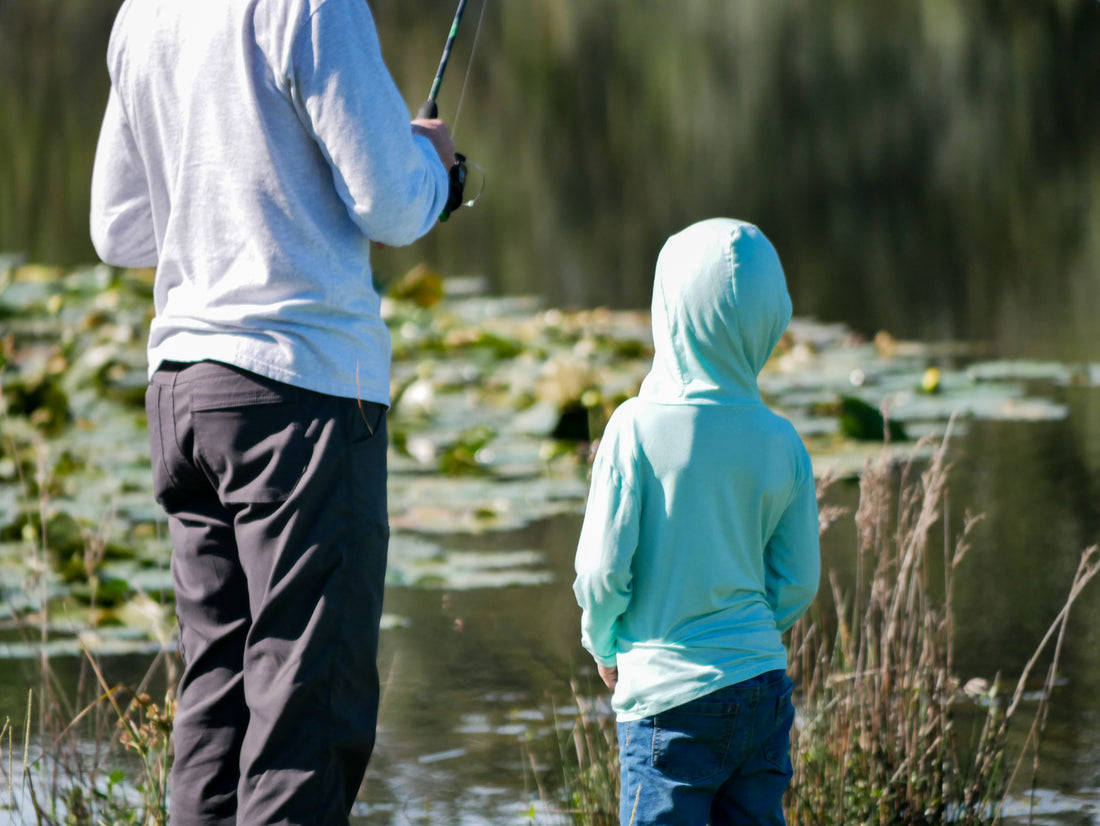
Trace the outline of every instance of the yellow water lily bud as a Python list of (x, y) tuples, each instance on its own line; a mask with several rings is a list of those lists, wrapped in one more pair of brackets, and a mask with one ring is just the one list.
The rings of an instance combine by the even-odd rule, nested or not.
[(921, 385), (922, 390), (926, 393), (936, 393), (940, 391), (940, 371), (935, 367), (928, 367), (922, 376)]

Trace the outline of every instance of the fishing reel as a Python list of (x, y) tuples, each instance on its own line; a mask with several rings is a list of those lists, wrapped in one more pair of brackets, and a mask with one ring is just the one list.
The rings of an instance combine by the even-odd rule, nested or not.
[(449, 195), (439, 221), (446, 222), (452, 212), (465, 204), (464, 196), (467, 173), (467, 160), (465, 155), (455, 152), (455, 163), (449, 168)]
[[(455, 161), (448, 171), (449, 183), (449, 194), (439, 220), (444, 223), (455, 210), (462, 206), (472, 206), (481, 194), (480, 190), (473, 198), (465, 201), (465, 191), (468, 173), (468, 166), (473, 166), (480, 174), (480, 168), (475, 164), (469, 164), (466, 156), (461, 153), (455, 152)], [(429, 98), (421, 105), (416, 114), (416, 118), (438, 118), (438, 109), (434, 99)], [(484, 178), (482, 174), (482, 189), (484, 186)]]
[[(465, 155), (455, 152), (456, 161), (449, 170), (449, 196), (440, 218), (441, 223), (447, 221), (453, 211), (463, 206), (472, 207), (480, 197), (485, 186), (485, 174), (477, 164), (469, 161)], [(472, 197), (466, 198), (466, 185), (471, 180), (479, 181), (478, 190)], [(474, 170), (477, 175), (469, 176), (468, 169)]]

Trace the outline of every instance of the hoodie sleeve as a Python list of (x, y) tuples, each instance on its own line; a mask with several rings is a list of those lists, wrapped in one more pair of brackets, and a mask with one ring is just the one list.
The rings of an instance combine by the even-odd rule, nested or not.
[(92, 242), (100, 258), (108, 264), (131, 267), (156, 266), (158, 257), (148, 184), (141, 158), (118, 95), (112, 87), (103, 121), (92, 172), (90, 228)]
[(631, 599), (632, 581), (632, 563), (639, 536), (640, 509), (637, 494), (611, 460), (612, 447), (605, 438), (593, 467), (592, 480), (576, 556), (574, 594), (582, 610), (581, 629), (582, 644), (599, 664), (609, 667), (616, 666), (618, 624)]
[(292, 94), (332, 170), (337, 191), (360, 230), (372, 240), (396, 246), (412, 243), (431, 229), (444, 209), (449, 191), (448, 174), (428, 137), (413, 134), (408, 111), (385, 64), (369, 8), (362, 0), (330, 0), (319, 7), (296, 37), (289, 70)]
[(773, 610), (778, 629), (783, 632), (789, 629), (812, 603), (818, 588), (820, 576), (820, 554), (818, 512), (814, 479), (808, 456), (802, 455), (802, 480), (791, 503), (781, 518), (765, 549), (765, 578), (767, 598)]

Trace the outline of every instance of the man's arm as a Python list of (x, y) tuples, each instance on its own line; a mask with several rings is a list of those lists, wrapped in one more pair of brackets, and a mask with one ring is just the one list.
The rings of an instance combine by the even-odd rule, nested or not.
[(332, 169), (334, 183), (353, 220), (369, 239), (396, 246), (411, 243), (429, 231), (436, 223), (445, 206), (449, 192), (448, 174), (444, 159), (453, 152), (453, 143), (441, 121), (424, 121), (411, 126), (408, 111), (384, 63), (374, 24), (367, 4), (361, 0), (331, 0), (318, 8), (295, 38), (289, 70), (290, 94)]
[(93, 168), (91, 191), (90, 229), (92, 242), (101, 259), (111, 265), (134, 267), (157, 266), (158, 254), (148, 184), (140, 155), (117, 93), (112, 88), (103, 120)]

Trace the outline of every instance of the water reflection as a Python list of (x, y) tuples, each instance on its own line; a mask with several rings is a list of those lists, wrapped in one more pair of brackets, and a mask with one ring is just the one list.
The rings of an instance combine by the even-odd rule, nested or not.
[[(520, 803), (536, 800), (522, 744), (531, 736), (543, 756), (554, 753), (548, 723), (551, 708), (569, 701), (569, 679), (592, 670), (577, 642), (578, 613), (570, 593), (572, 556), (581, 519), (575, 514), (555, 518), (498, 538), (501, 550), (535, 546), (544, 549), (555, 583), (542, 586), (444, 593), (414, 589), (390, 589), (388, 608), (409, 621), (387, 635), (384, 649), (391, 678), (384, 705), (378, 755), (366, 785), (372, 823), (430, 823), (445, 812), (447, 822), (490, 823), (523, 822)], [(1036, 424), (970, 422), (953, 450), (947, 537), (958, 535), (966, 509), (981, 513), (992, 507), (1003, 517), (983, 520), (973, 534), (973, 547), (959, 569), (955, 592), (957, 669), (961, 678), (1002, 676), (1011, 683), (1022, 669), (1063, 602), (1079, 551), (1097, 534), (1096, 475), (1093, 470), (1076, 471), (1075, 416), (1079, 404), (1094, 403), (1099, 391), (1066, 394), (1072, 415), (1061, 422)], [(1100, 690), (1100, 662), (1095, 655), (1100, 627), (1100, 589), (1092, 587), (1075, 607), (1070, 634), (1065, 638), (1061, 673), (1045, 734), (1037, 786), (1061, 792), (1044, 804), (1062, 813), (1086, 811), (1100, 786), (1100, 719), (1094, 700)], [(826, 565), (849, 584), (855, 579), (852, 527), (844, 520), (825, 536)], [(837, 482), (829, 501), (854, 508), (859, 493), (853, 483)], [(1014, 733), (1018, 747), (1027, 733), (1023, 721)], [(1029, 763), (1021, 776), (1021, 790), (1031, 783)], [(554, 772), (549, 768), (543, 780), (554, 787)]]
[(577, 514), (541, 521), (523, 529), (478, 539), (476, 547), (504, 551), (533, 547), (543, 549), (553, 582), (546, 585), (453, 591), (430, 589), (389, 588), (385, 611), (401, 623), (383, 635), (382, 649), (384, 689), (376, 757), (368, 773), (365, 798), (370, 817), (363, 823), (515, 823), (538, 799), (528, 757), (532, 755), (544, 766), (555, 755), (551, 709), (571, 701), (570, 682), (586, 667), (577, 640), (579, 615), (570, 590), (573, 551), (581, 519)]
[[(701, 217), (724, 213), (760, 222), (785, 257), (798, 313), (843, 322), (869, 334), (884, 328), (910, 338), (992, 340), (1003, 353), (1098, 358), (1091, 313), (1100, 303), (1100, 108), (1094, 104), (1100, 81), (1100, 5), (1093, 0), (1045, 0), (1033, 3), (891, 3), (729, 0), (690, 0), (674, 4), (607, 0), (575, 4), (534, 0), (488, 4), (467, 84), (464, 78), (480, 6), (472, 5), (439, 100), (443, 116), (453, 120), (462, 94), (458, 143), (489, 175), (487, 196), (412, 250), (388, 250), (379, 257), (381, 275), (392, 278), (423, 258), (448, 273), (487, 275), (499, 290), (542, 293), (552, 304), (645, 306), (656, 252), (666, 235)], [(85, 262), (93, 259), (85, 228), (91, 153), (107, 88), (103, 61), (107, 31), (119, 0), (8, 0), (0, 5), (0, 198), (0, 250), (27, 251), (34, 260)], [(373, 0), (387, 59), (412, 110), (428, 91), (452, 10), (432, 0)]]
[[(535, 758), (540, 783), (552, 796), (560, 786), (553, 712), (571, 703), (573, 679), (599, 694), (589, 660), (578, 641), (579, 612), (571, 594), (573, 553), (582, 517), (577, 509), (517, 529), (471, 536), (427, 537), (452, 552), (509, 553), (537, 547), (550, 582), (490, 588), (389, 587), (386, 598), (387, 627), (382, 638), (383, 696), (377, 746), (355, 823), (379, 825), (448, 823), (472, 825), (527, 823), (533, 805), (543, 824), (562, 822), (542, 805), (530, 763)], [(1092, 454), (1079, 448), (1079, 408), (1095, 406), (1100, 390), (1066, 391), (1071, 416), (1052, 423), (968, 422), (953, 447), (946, 537), (958, 535), (966, 509), (995, 514), (978, 525), (955, 582), (956, 670), (961, 678), (1002, 676), (1012, 683), (1062, 603), (1080, 549), (1097, 533), (1099, 515), (1096, 466), (1081, 459)], [(1085, 820), (1100, 787), (1100, 718), (1094, 698), (1100, 695), (1100, 588), (1093, 586), (1078, 602), (1064, 646), (1061, 671), (1045, 732), (1038, 783), (1045, 807)], [(849, 519), (827, 531), (824, 544), (825, 563), (846, 584), (855, 580), (854, 537)], [(21, 708), (35, 669), (29, 662), (4, 667), (0, 698), (8, 710)], [(147, 671), (147, 659), (110, 660), (109, 679), (134, 685)], [(829, 503), (855, 508), (858, 492), (855, 483), (837, 482), (830, 490)], [(60, 682), (71, 687), (79, 678), (79, 661), (55, 659)], [(1021, 776), (1021, 789), (1031, 784), (1029, 764)], [(1023, 720), (1014, 733), (1018, 746), (1026, 732)]]
[[(380, 276), (392, 279), (423, 258), (449, 274), (485, 274), (500, 291), (541, 293), (549, 304), (646, 306), (655, 252), (669, 233), (704, 215), (729, 214), (758, 221), (777, 243), (789, 273), (798, 314), (845, 322), (868, 335), (884, 327), (902, 336), (986, 342), (996, 354), (1100, 361), (1095, 319), (1100, 293), (1100, 4), (1092, 0), (1043, 0), (1031, 3), (685, 0), (678, 3), (529, 1), (489, 4), (456, 132), (461, 147), (487, 171), (488, 191), (475, 210), (461, 212), (413, 250), (384, 250), (377, 259)], [(545, 736), (548, 722), (530, 719), (569, 697), (568, 680), (588, 664), (577, 642), (577, 612), (568, 587), (579, 517), (571, 514), (492, 538), (499, 550), (542, 549), (554, 578), (552, 584), (463, 591), (392, 588), (386, 610), (400, 622), (382, 638), (387, 685), (377, 755), (367, 779), (368, 823), (513, 823), (534, 797), (521, 747), (529, 732)], [(951, 533), (957, 532), (966, 508), (986, 514), (958, 582), (958, 663), (965, 676), (1018, 673), (1061, 601), (1079, 550), (1100, 538), (1100, 391), (1070, 387), (1061, 392), (1070, 416), (1050, 423), (969, 423), (953, 454)], [(106, 93), (105, 38), (119, 0), (2, 0), (0, 9), (0, 251), (24, 251), (37, 261), (85, 262), (93, 259), (86, 228), (89, 162)], [(1100, 785), (1100, 589), (1094, 586), (1075, 607), (1039, 785), (1094, 798)], [(430, 0), (372, 0), (388, 59), (411, 110), (428, 90), (452, 8)], [(474, 3), (440, 101), (444, 116), (453, 119), (479, 5)], [(839, 526), (826, 541), (830, 565), (851, 576), (853, 539)], [(23, 683), (4, 665), (0, 704), (5, 713), (24, 707)], [(839, 484), (833, 496), (854, 505), (854, 488)]]

